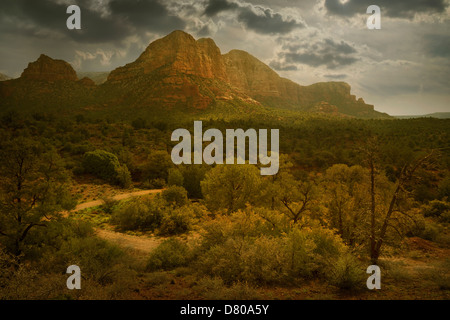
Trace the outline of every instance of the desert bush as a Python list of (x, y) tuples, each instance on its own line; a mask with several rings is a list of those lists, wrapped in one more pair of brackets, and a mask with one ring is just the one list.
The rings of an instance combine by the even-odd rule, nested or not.
[(161, 243), (156, 249), (154, 249), (149, 258), (147, 265), (147, 269), (151, 271), (162, 270), (170, 270), (179, 267), (187, 265), (191, 257), (190, 250), (187, 244), (178, 239), (174, 238), (171, 238)]
[(345, 253), (338, 257), (338, 258), (333, 264), (327, 277), (330, 283), (334, 285), (343, 290), (355, 290), (364, 288), (366, 281), (366, 277), (365, 270), (356, 258), (349, 253)]
[(111, 219), (111, 223), (115, 225), (122, 230), (141, 230), (145, 231), (147, 230), (152, 231), (160, 226), (163, 215), (164, 207), (164, 202), (150, 199), (140, 199), (133, 199), (117, 209), (112, 215)]
[(102, 208), (105, 213), (111, 214), (114, 210), (116, 206), (117, 206), (119, 201), (114, 199), (113, 197), (105, 196), (100, 199), (104, 202), (103, 203)]
[(408, 234), (408, 236), (412, 236), (419, 237), (423, 239), (432, 241), (436, 241), (441, 234), (442, 232), (443, 227), (439, 224), (435, 222), (428, 218), (422, 218), (424, 217), (416, 219), (417, 220), (415, 224)]
[(149, 180), (150, 179), (145, 180), (142, 184), (142, 187), (148, 189), (161, 189), (165, 187), (166, 185), (166, 183), (164, 179), (158, 178), (157, 179), (153, 179)]
[(180, 170), (177, 168), (170, 168), (168, 171), (168, 183), (166, 183), (170, 186), (183, 186), (184, 179), (182, 174)]
[(116, 183), (121, 187), (125, 189), (127, 189), (131, 187), (132, 186), (132, 182), (131, 175), (126, 165), (121, 165), (123, 166), (118, 167), (116, 171)]
[(96, 151), (86, 152), (83, 157), (82, 164), (85, 172), (92, 174), (111, 183), (119, 185), (122, 187), (127, 188), (131, 186), (131, 176), (126, 165), (120, 165), (118, 158), (113, 154), (103, 150), (94, 150)]
[(190, 231), (195, 221), (195, 214), (193, 209), (189, 206), (185, 206), (177, 208), (169, 208), (164, 212), (159, 229), (159, 235), (175, 235), (184, 233)]
[(288, 270), (290, 277), (295, 278), (302, 277), (300, 278), (308, 277), (308, 278), (312, 277), (314, 270), (316, 269), (313, 251), (316, 247), (316, 245), (312, 239), (308, 236), (307, 232), (294, 228), (285, 238), (285, 249), (288, 258), (287, 265), (284, 267)]
[(186, 205), (189, 201), (187, 196), (187, 192), (183, 187), (177, 186), (170, 186), (170, 187), (164, 190), (161, 194), (162, 198), (168, 203), (173, 205), (179, 207)]
[(197, 258), (194, 269), (204, 276), (219, 277), (227, 284), (243, 281), (255, 284), (290, 283), (298, 279), (325, 278), (346, 248), (341, 239), (332, 232), (319, 228), (308, 228), (292, 227), (290, 231), (276, 236), (266, 235), (268, 223), (256, 215), (243, 212), (238, 212), (230, 216), (219, 216), (212, 222), (205, 223), (201, 243), (196, 249)]
[(433, 200), (427, 205), (423, 206), (423, 213), (425, 217), (439, 217), (443, 214), (448, 213), (450, 210), (450, 203), (446, 201)]
[(64, 255), (69, 262), (66, 262), (65, 265), (73, 264), (78, 265), (86, 276), (91, 277), (101, 284), (111, 283), (115, 280), (114, 273), (120, 273), (119, 269), (124, 266), (124, 254), (120, 248), (107, 242), (104, 240), (96, 238), (81, 238), (68, 242), (67, 246), (63, 247), (61, 251), (70, 253), (70, 255)]

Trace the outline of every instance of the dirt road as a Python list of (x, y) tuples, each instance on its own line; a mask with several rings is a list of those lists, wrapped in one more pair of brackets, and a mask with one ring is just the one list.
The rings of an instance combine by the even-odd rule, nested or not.
[[(145, 190), (122, 194), (111, 197), (115, 200), (121, 200), (133, 197), (151, 194), (159, 193), (163, 191), (163, 189), (155, 189), (153, 190)], [(85, 209), (93, 207), (102, 205), (103, 204), (103, 200), (93, 200), (95, 201), (91, 201), (79, 204), (75, 207), (76, 208), (70, 211), (72, 212), (76, 212)]]
[[(137, 236), (129, 235), (113, 231), (96, 228), (96, 234), (101, 238), (114, 243), (124, 248), (132, 249), (146, 254), (150, 252), (160, 244), (161, 241), (162, 240), (154, 237), (142, 236)], [(163, 191), (163, 189), (156, 189), (154, 190), (146, 190), (140, 191), (121, 194), (113, 197), (114, 200), (121, 200), (133, 197), (159, 193)], [(96, 200), (78, 204), (71, 212), (75, 212), (92, 207), (99, 206), (103, 204), (103, 200)]]

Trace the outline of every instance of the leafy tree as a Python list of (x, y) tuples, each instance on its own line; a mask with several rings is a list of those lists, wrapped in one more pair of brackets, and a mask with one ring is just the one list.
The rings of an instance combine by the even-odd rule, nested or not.
[(150, 153), (145, 164), (144, 164), (142, 168), (142, 172), (143, 180), (163, 179), (167, 182), (169, 168), (173, 167), (174, 165), (169, 154), (163, 150), (155, 151)]
[(212, 210), (227, 209), (230, 213), (244, 208), (247, 203), (253, 204), (260, 197), (260, 191), (261, 181), (259, 169), (252, 165), (218, 165), (207, 173), (204, 180), (201, 183), (202, 192), (207, 206)]
[(210, 167), (206, 165), (186, 165), (179, 167), (180, 171), (183, 176), (183, 187), (187, 190), (189, 198), (199, 199), (203, 198), (201, 187), (201, 182), (204, 178), (207, 171), (210, 170)]
[(117, 184), (125, 188), (131, 187), (131, 176), (128, 169), (125, 165), (121, 166), (117, 157), (113, 154), (103, 150), (96, 150), (91, 152), (86, 152), (83, 158), (82, 164), (85, 172), (96, 175), (98, 177), (110, 182), (110, 183)]
[(170, 168), (168, 171), (168, 185), (171, 186), (183, 186), (184, 180), (183, 176), (181, 172), (178, 168)]
[(368, 201), (368, 184), (367, 186), (368, 171), (360, 166), (355, 166), (349, 167), (344, 164), (336, 164), (326, 170), (322, 183), (322, 188), (324, 196), (324, 202), (328, 210), (326, 215), (328, 228), (336, 229), (345, 242), (351, 245), (361, 244), (365, 239), (361, 232), (361, 227), (367, 220), (366, 210)]
[(68, 190), (69, 177), (66, 172), (59, 156), (53, 149), (48, 148), (38, 141), (20, 137), (1, 145), (0, 160), (0, 166), (2, 174), (0, 181), (0, 238), (10, 252), (19, 256), (23, 250), (23, 244), (32, 228), (46, 226), (48, 221), (58, 216), (58, 213), (64, 209), (69, 209), (74, 206), (74, 202), (69, 195)]
[(177, 186), (171, 186), (163, 191), (161, 195), (164, 200), (168, 203), (174, 205), (178, 207), (188, 204), (189, 201), (187, 197), (187, 192), (183, 187)]

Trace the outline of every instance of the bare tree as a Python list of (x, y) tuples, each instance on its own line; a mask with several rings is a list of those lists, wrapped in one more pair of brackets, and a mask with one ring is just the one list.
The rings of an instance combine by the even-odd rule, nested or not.
[[(392, 193), (389, 197), (389, 204), (386, 209), (382, 208), (378, 208), (376, 193), (377, 163), (380, 152), (378, 146), (376, 139), (370, 139), (365, 147), (360, 149), (365, 154), (367, 165), (369, 169), (370, 179), (370, 258), (373, 264), (377, 264), (381, 252), (382, 246), (386, 238), (388, 227), (394, 227), (391, 223), (395, 213), (405, 213), (398, 206), (400, 197), (405, 193), (409, 193), (407, 187), (413, 178), (415, 173), (419, 168), (424, 167), (432, 163), (432, 159), (434, 154), (433, 150), (417, 160), (413, 160), (403, 166), (401, 170)], [(379, 229), (377, 221), (381, 221)]]

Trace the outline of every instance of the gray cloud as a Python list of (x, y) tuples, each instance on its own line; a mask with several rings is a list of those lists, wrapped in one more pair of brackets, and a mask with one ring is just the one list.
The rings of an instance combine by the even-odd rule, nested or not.
[(345, 16), (349, 17), (358, 14), (366, 14), (366, 11), (369, 6), (375, 4), (381, 8), (382, 14), (391, 17), (412, 19), (416, 13), (443, 13), (448, 5), (445, 0), (380, 0), (375, 1), (371, 0), (348, 0), (344, 3), (339, 0), (325, 0), (325, 7), (328, 13), (340, 16)]
[[(283, 51), (277, 55), (285, 64), (305, 64), (314, 67), (324, 66), (329, 69), (335, 69), (353, 64), (360, 59), (356, 56), (357, 50), (349, 44), (343, 41), (337, 42), (331, 39), (326, 38), (321, 40), (315, 40), (309, 39), (298, 44), (294, 45), (286, 45), (282, 47)], [(278, 64), (274, 63), (275, 67)]]
[(280, 13), (275, 13), (270, 9), (264, 9), (260, 7), (255, 7), (259, 9), (259, 13), (255, 13), (250, 7), (241, 8), (241, 11), (238, 16), (238, 21), (244, 23), (246, 27), (256, 32), (267, 34), (283, 34), (288, 33), (297, 28), (303, 28), (304, 24), (297, 21), (293, 19), (289, 20), (285, 20)]
[(239, 7), (236, 3), (230, 2), (226, 0), (209, 0), (207, 3), (206, 8), (205, 6), (204, 14), (210, 17), (214, 16), (219, 13), (224, 11), (231, 10), (239, 8)]
[(298, 70), (297, 66), (290, 64), (283, 64), (282, 62), (278, 61), (271, 61), (269, 64), (269, 66), (273, 69), (277, 71), (294, 71)]
[(125, 19), (127, 23), (140, 30), (143, 29), (147, 31), (162, 32), (169, 32), (175, 29), (183, 29), (185, 26), (185, 22), (178, 17), (172, 16), (168, 10), (163, 4), (156, 0), (111, 0), (109, 4), (110, 9), (113, 16)]
[[(63, 36), (80, 43), (119, 42), (129, 36), (149, 31), (160, 32), (169, 32), (175, 29), (182, 29), (185, 25), (184, 21), (177, 17), (171, 16), (166, 7), (156, 0), (112, 0), (106, 4), (107, 10), (112, 14), (106, 15), (93, 9), (87, 4), (86, 0), (75, 0), (73, 4), (78, 4), (81, 9), (82, 30), (69, 30), (65, 27), (68, 16), (66, 12), (67, 6), (54, 0), (33, 1), (29, 0), (1, 0), (0, 5), (0, 17), (11, 24), (10, 28), (16, 33), (26, 34), (36, 36), (53, 34), (55, 38)], [(2, 29), (8, 29), (7, 23), (2, 25)]]
[(227, 0), (208, 0), (205, 9), (204, 14), (211, 17), (225, 11), (234, 11), (237, 15), (237, 20), (243, 24), (247, 28), (261, 34), (285, 34), (290, 32), (297, 28), (303, 28), (304, 24), (293, 19), (287, 19), (280, 14), (268, 8), (264, 8), (260, 6), (256, 6), (248, 3), (243, 3), (231, 2)]

